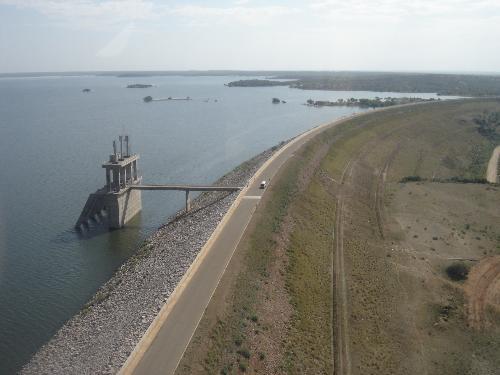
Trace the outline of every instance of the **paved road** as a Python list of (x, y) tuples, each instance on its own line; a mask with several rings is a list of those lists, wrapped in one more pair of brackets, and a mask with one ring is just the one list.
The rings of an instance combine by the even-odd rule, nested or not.
[(193, 271), (188, 273), (187, 278), (180, 283), (177, 288), (121, 370), (121, 374), (173, 374), (180, 361), (227, 266), (265, 190), (259, 189), (260, 181), (272, 179), (284, 163), (306, 142), (317, 134), (333, 124), (318, 127), (297, 137), (266, 162), (254, 176), (247, 187), (243, 189), (234, 204), (232, 211), (227, 213), (225, 220), (219, 226), (214, 233), (213, 241), (206, 245), (193, 265)]

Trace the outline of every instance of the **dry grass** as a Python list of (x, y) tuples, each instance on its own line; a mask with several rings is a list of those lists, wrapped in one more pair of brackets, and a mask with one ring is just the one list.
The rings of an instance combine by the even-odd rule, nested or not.
[[(320, 135), (285, 166), (262, 201), (245, 237), (189, 348), (177, 373), (332, 373), (332, 282), (331, 267), (335, 205), (340, 175), (350, 160), (352, 167), (346, 179), (344, 248), (347, 276), (351, 357), (354, 374), (493, 374), (500, 366), (500, 319), (496, 309), (485, 306), (484, 313), (492, 324), (489, 332), (479, 332), (467, 326), (463, 283), (451, 281), (444, 270), (457, 259), (477, 259), (500, 252), (499, 187), (481, 184), (436, 183), (432, 180), (459, 178), (475, 179), (484, 177), (485, 167), (493, 145), (478, 133), (472, 119), (486, 110), (499, 110), (500, 102), (496, 100), (472, 100), (428, 104), (394, 109), (351, 120)], [(419, 176), (426, 181), (399, 183), (406, 176)]]

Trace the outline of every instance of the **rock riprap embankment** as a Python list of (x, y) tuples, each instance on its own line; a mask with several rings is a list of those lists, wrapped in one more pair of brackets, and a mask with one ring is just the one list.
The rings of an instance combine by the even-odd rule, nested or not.
[[(27, 374), (101, 374), (116, 373), (128, 357), (197, 255), (235, 199), (238, 193), (213, 192), (200, 195), (192, 202), (192, 209), (189, 214), (179, 213), (147, 239), (134, 256), (124, 263), (107, 283), (103, 285), (82, 310), (62, 327), (50, 341), (39, 350), (29, 363), (24, 366), (20, 373)], [(244, 163), (217, 181), (218, 185), (243, 186), (256, 171), (279, 147), (275, 147)]]

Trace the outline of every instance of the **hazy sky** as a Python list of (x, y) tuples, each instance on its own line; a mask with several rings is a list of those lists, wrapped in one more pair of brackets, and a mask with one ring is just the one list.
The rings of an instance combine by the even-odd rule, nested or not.
[(213, 1), (87, 0), (62, 1), (56, 0), (0, 0), (0, 72), (96, 70), (185, 70), (189, 69), (296, 70), (399, 70), (424, 71), (500, 71), (500, 0), (312, 0), (308, 1), (252, 0)]

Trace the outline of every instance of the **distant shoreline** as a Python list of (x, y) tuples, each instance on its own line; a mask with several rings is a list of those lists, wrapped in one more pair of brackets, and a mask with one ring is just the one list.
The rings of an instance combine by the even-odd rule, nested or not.
[(271, 79), (247, 79), (229, 82), (225, 86), (232, 87), (260, 87), (287, 86), (291, 88), (306, 90), (335, 91), (365, 91), (378, 92), (421, 93), (434, 93), (438, 95), (472, 97), (481, 97), (500, 96), (500, 76), (491, 76), (444, 74), (431, 74), (417, 73), (411, 74), (389, 73), (369, 73), (339, 72), (337, 73), (293, 73), (277, 75)]
[(307, 90), (342, 91), (404, 92), (409, 93), (435, 93), (439, 95), (446, 95), (470, 97), (481, 97), (500, 96), (500, 73), (464, 73), (384, 72), (326, 71), (249, 71), (227, 70), (216, 70), (212, 71), (107, 71), (85, 72), (15, 73), (0, 73), (0, 78), (35, 78), (80, 77), (91, 76), (95, 77), (142, 78), (165, 76), (173, 76), (194, 77), (205, 76), (220, 77), (237, 76), (250, 78), (244, 80), (229, 82), (227, 86), (253, 87), (257, 86), (287, 86), (286, 82), (276, 80), (289, 80), (288, 87)]
[(323, 70), (295, 71), (285, 70), (177, 70), (155, 71), (118, 71), (78, 71), (73, 71), (17, 72), (6, 72), (0, 73), (0, 78), (5, 77), (43, 77), (54, 76), (69, 77), (92, 76), (140, 77), (169, 76), (266, 76), (270, 76), (292, 74), (321, 74), (344, 73), (358, 73), (365, 74), (369, 73), (388, 74), (396, 74), (413, 75), (413, 74), (446, 75), (500, 76), (500, 71), (402, 71), (367, 71)]

